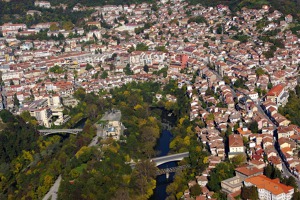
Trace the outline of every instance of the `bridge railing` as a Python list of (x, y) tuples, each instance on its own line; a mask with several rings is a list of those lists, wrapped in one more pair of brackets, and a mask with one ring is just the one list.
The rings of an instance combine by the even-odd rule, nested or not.
[(190, 165), (181, 165), (181, 166), (166, 168), (157, 170), (156, 175), (158, 176), (164, 174), (175, 172), (181, 171), (185, 169), (190, 167)]
[(77, 133), (82, 132), (83, 129), (45, 129), (41, 130), (38, 130), (39, 133), (44, 136), (46, 135), (58, 133), (64, 133), (75, 134), (79, 134)]

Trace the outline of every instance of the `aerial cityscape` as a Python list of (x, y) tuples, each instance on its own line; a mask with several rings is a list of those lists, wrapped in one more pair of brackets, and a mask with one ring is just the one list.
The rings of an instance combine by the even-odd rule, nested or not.
[(116, 0), (54, 0), (44, 1), (0, 0), (0, 199), (17, 200), (147, 200), (215, 200), (300, 200), (300, 87), (299, 82), (300, 58), (300, 0), (234, 0), (230, 1), (212, 0), (128, 0), (124, 1)]

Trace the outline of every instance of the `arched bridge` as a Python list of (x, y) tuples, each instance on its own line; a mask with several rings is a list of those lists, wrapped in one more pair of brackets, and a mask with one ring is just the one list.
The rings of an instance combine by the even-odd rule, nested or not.
[(38, 130), (39, 133), (43, 136), (51, 135), (52, 134), (63, 133), (67, 133), (77, 135), (80, 131), (81, 133), (83, 129), (46, 129), (42, 130)]
[(183, 152), (185, 153), (181, 153), (169, 155), (160, 157), (152, 158), (151, 161), (154, 162), (155, 162), (156, 166), (158, 166), (169, 162), (176, 161), (180, 161), (184, 159), (184, 158), (189, 156), (189, 152)]

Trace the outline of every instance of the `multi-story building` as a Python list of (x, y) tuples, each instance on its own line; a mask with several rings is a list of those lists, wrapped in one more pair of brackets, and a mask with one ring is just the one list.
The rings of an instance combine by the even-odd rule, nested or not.
[(37, 7), (50, 8), (51, 6), (50, 2), (46, 1), (35, 1), (34, 5)]
[(111, 137), (116, 140), (119, 140), (122, 133), (122, 123), (119, 121), (109, 121), (107, 125), (107, 127), (105, 131), (106, 135), (106, 137)]
[(228, 157), (231, 158), (235, 156), (240, 154), (245, 155), (245, 148), (244, 148), (242, 136), (238, 134), (233, 134), (229, 136), (229, 148)]
[(259, 198), (261, 200), (290, 200), (292, 197), (294, 192), (294, 188), (293, 187), (282, 184), (281, 184), (279, 179), (271, 179), (263, 175), (259, 175), (257, 176), (251, 177), (244, 180), (244, 184), (246, 187), (253, 186), (257, 187)]
[(1, 27), (0, 25), (0, 30), (3, 31), (8, 31), (15, 30), (13, 31), (23, 30), (27, 29), (27, 28), (26, 24), (16, 24), (10, 23), (7, 23), (3, 24)]
[(284, 106), (287, 102), (289, 96), (288, 92), (287, 92), (282, 84), (278, 84), (272, 88), (271, 89), (267, 94), (266, 96), (266, 100), (269, 100), (277, 104), (277, 106), (283, 105)]

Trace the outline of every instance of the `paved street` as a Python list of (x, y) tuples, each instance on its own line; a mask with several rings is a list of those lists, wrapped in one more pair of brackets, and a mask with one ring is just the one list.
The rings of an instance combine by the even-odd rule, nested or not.
[(60, 183), (62, 179), (61, 175), (59, 175), (59, 176), (52, 187), (50, 189), (46, 195), (44, 196), (43, 200), (48, 200), (51, 196), (51, 200), (56, 200), (57, 198), (58, 191), (59, 189)]
[(99, 137), (104, 138), (105, 138), (105, 136), (102, 126), (96, 123), (93, 125), (96, 126), (97, 130), (96, 135), (92, 140), (90, 144), (88, 145), (89, 147), (94, 146), (98, 143)]

